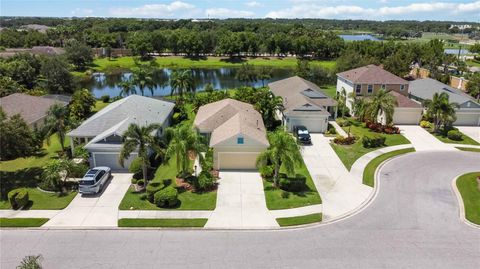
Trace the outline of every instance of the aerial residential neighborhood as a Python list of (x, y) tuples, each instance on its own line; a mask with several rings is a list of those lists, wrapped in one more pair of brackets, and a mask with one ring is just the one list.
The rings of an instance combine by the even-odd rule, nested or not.
[(441, 2), (403, 1), (220, 1), (166, 0), (112, 1), (3, 1), (0, 11), (0, 268), (451, 268), (480, 268), (480, 1), (465, 0)]

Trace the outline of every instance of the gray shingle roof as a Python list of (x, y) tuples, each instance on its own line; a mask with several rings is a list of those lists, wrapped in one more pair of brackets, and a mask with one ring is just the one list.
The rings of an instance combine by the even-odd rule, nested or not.
[(410, 94), (415, 97), (422, 99), (422, 100), (431, 99), (435, 93), (439, 93), (446, 92), (449, 96), (449, 101), (457, 103), (461, 106), (463, 104), (469, 101), (479, 106), (480, 106), (474, 99), (467, 94), (461, 91), (450, 86), (433, 79), (429, 78), (422, 79), (418, 79), (410, 82), (409, 89)]
[(10, 117), (16, 114), (20, 114), (27, 124), (31, 124), (46, 116), (46, 114), (51, 106), (57, 103), (61, 104), (65, 106), (69, 103), (63, 101), (35, 96), (19, 93), (15, 93), (4, 97), (0, 98), (0, 105), (6, 114)]
[(146, 125), (154, 123), (163, 124), (174, 108), (174, 103), (154, 99), (137, 95), (131, 95), (115, 102), (114, 102), (95, 114), (84, 122), (76, 129), (68, 133), (68, 136), (77, 137), (95, 137), (101, 134), (106, 135), (106, 131), (120, 135), (124, 132), (132, 122), (141, 125)]

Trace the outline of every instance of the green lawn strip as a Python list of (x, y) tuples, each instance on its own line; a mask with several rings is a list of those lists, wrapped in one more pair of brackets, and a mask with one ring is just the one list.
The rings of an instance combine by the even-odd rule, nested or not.
[(124, 218), (118, 220), (118, 227), (204, 227), (208, 219), (201, 218), (193, 219), (134, 219)]
[[(216, 206), (217, 191), (213, 191), (204, 193), (195, 193), (188, 191), (179, 192), (178, 199), (180, 200), (180, 204), (174, 210), (213, 210)], [(138, 193), (131, 187), (126, 193), (119, 206), (119, 210), (128, 210), (132, 209), (137, 210), (173, 210), (171, 209), (158, 207), (145, 199), (145, 193)], [(171, 158), (168, 162), (161, 165), (157, 170), (154, 178), (151, 182), (161, 182), (165, 179), (171, 179), (174, 181), (177, 174), (176, 165), (176, 158)], [(175, 182), (170, 183), (175, 185)]]
[(463, 151), (476, 152), (480, 152), (480, 148), (476, 148), (460, 147), (455, 147), (458, 149)]
[(336, 95), (336, 85), (328, 85), (320, 87), (322, 91), (324, 91), (329, 97), (334, 98)]
[(44, 224), (50, 219), (46, 218), (0, 218), (0, 227), (40, 227)]
[(282, 227), (294, 226), (299, 225), (314, 223), (323, 221), (322, 220), (322, 214), (320, 213), (317, 213), (313, 214), (302, 216), (293, 217), (279, 218), (276, 219), (277, 223)]
[(101, 110), (110, 104), (111, 103), (106, 103), (100, 100), (97, 100), (94, 109), (93, 107), (93, 112), (97, 112)]
[(302, 160), (302, 165), (296, 169), (296, 173), (304, 175), (307, 177), (306, 182), (308, 189), (307, 191), (299, 192), (289, 192), (288, 198), (283, 198), (282, 195), (283, 190), (277, 188), (273, 188), (272, 183), (264, 180), (263, 181), (266, 203), (268, 209), (273, 210), (294, 208), (318, 204), (322, 203), (319, 193), (317, 191), (313, 181), (310, 174)]
[(462, 135), (463, 139), (459, 141), (449, 139), (448, 137), (438, 133), (430, 132), (433, 136), (434, 136), (439, 140), (445, 143), (461, 144), (472, 145), (480, 145), (480, 143), (479, 143), (468, 136), (462, 133)]
[(412, 152), (416, 152), (414, 148), (405, 148), (407, 149), (403, 149), (390, 152), (381, 155), (375, 158), (371, 161), (369, 162), (365, 168), (363, 175), (363, 184), (367, 185), (371, 187), (374, 187), (374, 179), (375, 173), (380, 164), (389, 159), (393, 157)]
[(461, 176), (456, 180), (456, 185), (462, 197), (465, 209), (465, 215), (466, 219), (476, 224), (480, 224), (480, 191), (477, 186), (476, 177), (480, 176), (480, 172), (469, 173)]
[(466, 62), (468, 66), (471, 66), (480, 67), (480, 61), (472, 60), (467, 60)]
[[(36, 188), (27, 188), (28, 190), (30, 203), (27, 207), (27, 209), (34, 210), (58, 210), (63, 209), (68, 206), (68, 205), (73, 199), (76, 196), (77, 192), (71, 192), (65, 195), (61, 195), (54, 193), (49, 193), (41, 191)], [(0, 200), (0, 209), (11, 209), (11, 206), (8, 200)]]
[(410, 141), (401, 134), (378, 134), (363, 126), (363, 124), (358, 122), (354, 121), (355, 125), (352, 124), (351, 128), (349, 127), (342, 127), (348, 134), (349, 128), (351, 133), (351, 134), (357, 137), (357, 141), (351, 145), (339, 145), (332, 143), (330, 144), (347, 169), (350, 170), (355, 161), (365, 154), (380, 148), (364, 148), (361, 140), (363, 136), (368, 135), (382, 135), (386, 137), (385, 145), (384, 147), (406, 144), (410, 144)]

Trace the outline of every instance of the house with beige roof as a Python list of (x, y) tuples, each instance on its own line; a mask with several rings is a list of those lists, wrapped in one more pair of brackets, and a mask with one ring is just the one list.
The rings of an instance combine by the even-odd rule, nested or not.
[(256, 160), (259, 154), (266, 149), (269, 145), (266, 135), (266, 130), (260, 113), (254, 109), (252, 105), (232, 99), (225, 99), (220, 101), (214, 102), (200, 107), (194, 121), (194, 127), (209, 140), (209, 146), (214, 150), (214, 168), (219, 170), (222, 169), (256, 169)]
[(299, 125), (303, 125), (311, 132), (325, 132), (328, 128), (328, 119), (336, 117), (336, 110), (337, 102), (328, 96), (315, 84), (298, 76), (288, 78), (267, 84), (274, 95), (282, 97), (283, 101), (283, 110), (278, 113), (281, 120), (288, 131), (292, 131), (294, 126)]
[(372, 64), (343, 72), (337, 74), (337, 87), (336, 91), (339, 96), (344, 90), (347, 97), (346, 105), (352, 111), (352, 101), (351, 94), (355, 94), (356, 96), (368, 98), (373, 96), (381, 89), (388, 90), (395, 98), (397, 102), (393, 117), (393, 124), (418, 124), (421, 118), (423, 110), (419, 102), (408, 99), (409, 91), (409, 82), (383, 69), (384, 68)]

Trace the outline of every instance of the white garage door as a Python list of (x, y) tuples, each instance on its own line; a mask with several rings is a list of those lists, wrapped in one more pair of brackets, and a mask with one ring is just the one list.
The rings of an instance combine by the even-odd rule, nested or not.
[(118, 158), (119, 154), (115, 153), (100, 153), (96, 152), (98, 153), (92, 153), (92, 157), (93, 161), (92, 165), (95, 166), (105, 166), (109, 167), (113, 170), (122, 171), (128, 170), (131, 161), (137, 157), (137, 154), (131, 154), (130, 158), (126, 160), (125, 159), (124, 166), (123, 168), (119, 163)]
[(457, 112), (456, 117), (457, 115), (457, 119), (454, 123), (454, 125), (463, 126), (461, 125), (468, 126), (479, 126), (480, 117), (480, 113), (463, 113)]
[(404, 110), (396, 108), (393, 117), (393, 123), (395, 124), (402, 125), (415, 125), (419, 124), (422, 114), (422, 109), (408, 109)]
[(290, 131), (293, 131), (293, 126), (300, 125), (302, 125), (306, 127), (310, 132), (317, 133), (322, 133), (327, 131), (328, 124), (326, 118), (293, 118), (289, 120), (289, 125)]
[(219, 169), (234, 169), (245, 170), (256, 169), (256, 159), (259, 154), (258, 152), (238, 153), (225, 153), (219, 152), (218, 157), (218, 165)]

